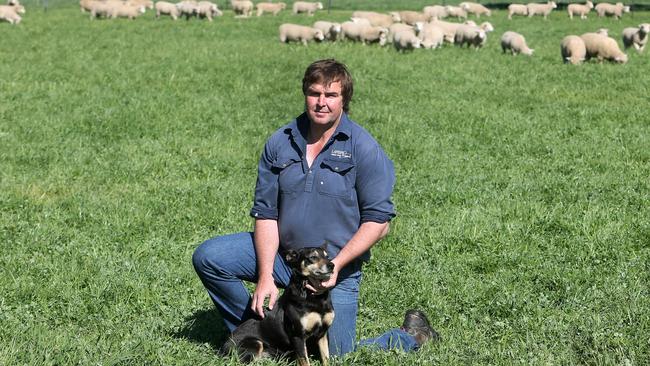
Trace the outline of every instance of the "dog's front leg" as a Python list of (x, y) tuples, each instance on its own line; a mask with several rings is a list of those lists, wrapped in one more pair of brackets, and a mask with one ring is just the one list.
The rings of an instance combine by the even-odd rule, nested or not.
[(329, 355), (329, 349), (327, 333), (326, 333), (318, 340), (318, 344), (321, 360), (321, 364), (322, 366), (326, 366), (328, 365)]
[(308, 366), (310, 365), (307, 352), (306, 343), (305, 339), (298, 337), (292, 337), (291, 341), (296, 352), (297, 359), (299, 366)]

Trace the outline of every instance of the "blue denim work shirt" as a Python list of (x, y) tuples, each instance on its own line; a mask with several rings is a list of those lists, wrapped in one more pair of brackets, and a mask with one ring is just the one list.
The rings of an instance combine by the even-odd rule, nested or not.
[[(288, 124), (276, 131), (267, 142), (259, 162), (254, 201), (250, 214), (257, 219), (273, 219), (278, 221), (280, 245), (282, 250), (319, 246), (327, 241), (329, 257), (334, 258), (357, 231), (361, 223), (370, 221), (380, 223), (388, 222), (396, 215), (391, 197), (395, 180), (393, 163), (373, 137), (363, 128), (351, 120), (343, 113), (340, 122), (332, 136), (309, 167), (306, 158), (306, 138), (309, 125), (308, 114), (304, 113)], [(368, 260), (371, 253), (367, 252), (359, 259)]]

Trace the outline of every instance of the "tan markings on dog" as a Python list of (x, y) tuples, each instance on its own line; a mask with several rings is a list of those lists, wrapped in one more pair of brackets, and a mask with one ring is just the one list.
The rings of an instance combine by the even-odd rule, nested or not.
[(323, 337), (318, 340), (318, 345), (321, 358), (321, 365), (326, 366), (328, 365), (329, 353), (328, 341), (327, 332)]
[(335, 314), (333, 312), (329, 312), (324, 315), (322, 320), (325, 325), (330, 326), (332, 323), (334, 319)]
[(312, 312), (303, 316), (300, 320), (301, 324), (306, 332), (311, 332), (314, 328), (314, 327), (322, 325), (322, 323), (323, 319), (322, 319), (320, 314), (313, 312)]

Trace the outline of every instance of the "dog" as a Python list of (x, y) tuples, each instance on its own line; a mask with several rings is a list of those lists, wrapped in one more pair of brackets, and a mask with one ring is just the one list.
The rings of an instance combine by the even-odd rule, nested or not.
[[(223, 356), (236, 352), (241, 362), (249, 362), (262, 357), (282, 358), (295, 356), (300, 366), (309, 366), (308, 348), (318, 347), (322, 365), (327, 366), (329, 357), (327, 331), (335, 318), (329, 289), (323, 289), (320, 282), (329, 280), (335, 266), (329, 259), (326, 251), (327, 242), (320, 247), (313, 247), (296, 250), (288, 250), (285, 254), (285, 258), (292, 270), (291, 280), (273, 309), (266, 312), (263, 319), (249, 319), (236, 328), (221, 349)], [(308, 283), (316, 292), (305, 288)]]

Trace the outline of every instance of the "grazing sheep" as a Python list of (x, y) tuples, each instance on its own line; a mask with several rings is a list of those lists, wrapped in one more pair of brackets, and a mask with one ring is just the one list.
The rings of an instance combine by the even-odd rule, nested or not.
[(279, 26), (279, 38), (282, 43), (297, 42), (302, 42), (302, 44), (306, 46), (309, 41), (313, 41), (315, 40), (320, 41), (324, 41), (324, 35), (321, 30), (305, 26), (294, 24), (285, 23)]
[(209, 1), (199, 1), (197, 5), (197, 13), (198, 17), (203, 18), (207, 18), (211, 22), (213, 21), (213, 17), (217, 16), (221, 16), (224, 14), (218, 9), (217, 5)]
[(364, 44), (377, 42), (381, 46), (385, 46), (387, 39), (388, 29), (383, 27), (375, 26), (368, 26), (364, 24), (356, 23), (351, 21), (342, 23), (342, 32), (345, 38), (355, 41), (359, 41)]
[(562, 61), (565, 63), (570, 63), (574, 65), (577, 65), (583, 62), (586, 58), (586, 49), (584, 41), (578, 36), (574, 35), (570, 35), (563, 38), (561, 42), (561, 51)]
[[(112, 16), (113, 8), (116, 3), (113, 1), (91, 1), (89, 4), (90, 19), (93, 19), (103, 17), (108, 18)], [(122, 3), (117, 3), (120, 4)]]
[(517, 15), (526, 16), (528, 15), (528, 9), (527, 5), (521, 4), (510, 4), (508, 7), (508, 19), (511, 20), (513, 15)]
[(628, 60), (628, 56), (620, 50), (616, 41), (612, 38), (596, 33), (586, 33), (580, 36), (584, 42), (586, 50), (586, 59), (596, 58), (600, 62), (606, 60), (618, 63), (626, 63)]
[(599, 17), (609, 16), (613, 16), (617, 19), (621, 18), (623, 13), (630, 13), (630, 7), (623, 4), (624, 3), (619, 2), (615, 4), (605, 3), (600, 3), (595, 6), (595, 10)]
[(481, 28), (476, 26), (466, 25), (462, 25), (456, 29), (454, 39), (454, 43), (462, 48), (466, 44), (468, 48), (473, 45), (477, 51), (481, 46), (482, 48), (485, 43), (487, 39), (487, 35), (485, 31)]
[(477, 26), (473, 21), (466, 21), (465, 24), (443, 21), (439, 20), (435, 20), (430, 22), (429, 24), (437, 26), (443, 30), (444, 36), (444, 41), (453, 45), (456, 31), (459, 27), (463, 25), (470, 25)]
[(553, 1), (548, 1), (546, 4), (532, 3), (527, 4), (528, 17), (531, 17), (535, 15), (542, 15), (546, 21), (548, 16), (552, 11), (553, 9), (557, 8), (557, 4)]
[(443, 19), (449, 16), (448, 14), (445, 6), (438, 5), (434, 5), (432, 6), (425, 6), (423, 9), (423, 13), (427, 15), (432, 19)]
[(630, 47), (634, 47), (639, 53), (643, 51), (646, 44), (648, 40), (648, 35), (650, 32), (650, 23), (642, 23), (637, 28), (633, 27), (624, 28), (622, 33), (623, 43), (626, 50)]
[(610, 35), (608, 34), (609, 30), (606, 28), (599, 28), (595, 33), (606, 36)]
[(403, 30), (396, 33), (393, 37), (393, 44), (396, 50), (400, 51), (411, 50), (416, 49), (421, 47), (421, 40), (415, 34), (414, 30)]
[(286, 3), (282, 2), (274, 3), (265, 2), (261, 2), (257, 4), (256, 3), (257, 13), (257, 17), (261, 16), (264, 12), (268, 12), (273, 14), (274, 16), (278, 15), (280, 11), (284, 10), (286, 7)]
[[(482, 29), (487, 33), (492, 32), (495, 30), (491, 23), (487, 22), (484, 22), (479, 25), (479, 27)], [(473, 24), (468, 24), (471, 25)]]
[(525, 55), (532, 56), (535, 49), (530, 49), (527, 45), (524, 36), (516, 32), (510, 31), (506, 31), (501, 38), (501, 47), (504, 54), (506, 51), (510, 51), (513, 56), (521, 53)]
[(128, 0), (125, 2), (129, 5), (136, 6), (143, 6), (147, 9), (152, 9), (154, 8), (154, 4), (153, 1), (149, 0)]
[(18, 14), (22, 7), (22, 11), (24, 14), (24, 7), (21, 5), (13, 5), (15, 6), (7, 5), (0, 5), (0, 21), (6, 21), (11, 24), (16, 25), (20, 23), (23, 18)]
[(252, 14), (254, 6), (253, 2), (249, 0), (231, 0), (231, 6), (236, 16), (241, 17), (250, 17)]
[(21, 5), (19, 1), (17, 0), (8, 0), (7, 3), (7, 5), (12, 6)]
[(173, 20), (177, 20), (180, 15), (180, 11), (176, 5), (172, 3), (163, 1), (159, 1), (155, 3), (156, 18), (158, 19), (162, 15), (169, 15)]
[(491, 16), (491, 11), (486, 7), (478, 3), (474, 2), (462, 2), (458, 5), (465, 9), (468, 13), (473, 14), (478, 18), (482, 15)]
[(448, 17), (456, 17), (459, 21), (461, 18), (466, 19), (467, 19), (467, 12), (464, 8), (460, 7), (452, 6), (446, 6), (446, 10), (448, 14)]
[(323, 33), (326, 39), (331, 41), (335, 41), (340, 38), (341, 30), (341, 24), (333, 22), (325, 21), (318, 21), (313, 24), (313, 28), (320, 29)]
[(420, 25), (424, 23), (419, 23), (418, 30), (415, 29), (415, 27), (407, 24), (401, 23), (393, 23), (388, 29), (387, 42), (392, 43), (394, 39), (394, 35), (397, 33), (404, 31), (410, 31), (414, 33), (415, 35), (421, 29)]
[(130, 5), (126, 3), (122, 3), (120, 4), (113, 4), (110, 15), (111, 19), (120, 18), (127, 18), (132, 20), (141, 15), (145, 13), (145, 6), (141, 5), (135, 5), (137, 6)]
[(366, 19), (369, 21), (371, 26), (377, 26), (387, 28), (394, 23), (400, 22), (401, 20), (397, 12), (393, 12), (390, 14), (384, 14), (375, 12), (367, 11), (355, 11), (351, 14), (353, 18)]
[(296, 1), (293, 5), (293, 14), (306, 13), (310, 16), (313, 16), (316, 11), (324, 8), (321, 2), (312, 2)]
[(420, 30), (419, 36), (422, 40), (421, 45), (424, 48), (429, 49), (442, 47), (444, 40), (445, 33), (443, 29), (439, 26), (435, 24), (431, 23), (425, 23), (421, 32)]
[(585, 4), (577, 4), (573, 3), (568, 5), (567, 10), (570, 19), (573, 19), (573, 15), (580, 15), (581, 20), (582, 19), (587, 19), (587, 15), (594, 7), (593, 3), (589, 0), (587, 0)]
[(431, 18), (430, 16), (424, 13), (413, 11), (400, 11), (398, 13), (402, 23), (410, 25), (414, 25), (419, 22), (423, 23), (428, 22)]

